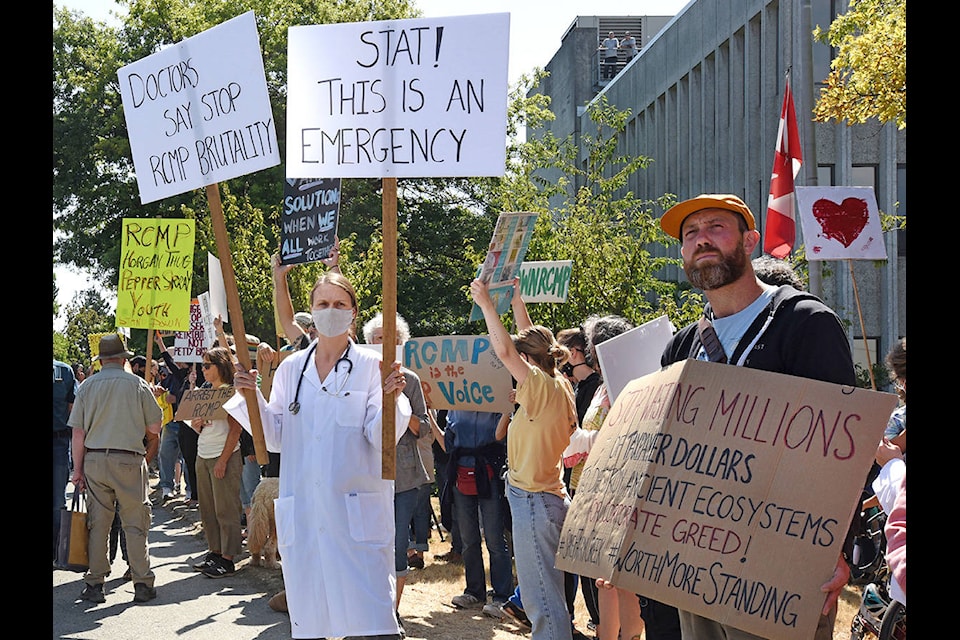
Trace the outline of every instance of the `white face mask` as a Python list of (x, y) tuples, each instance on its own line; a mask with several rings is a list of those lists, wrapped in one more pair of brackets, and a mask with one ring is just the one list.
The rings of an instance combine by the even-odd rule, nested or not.
[(312, 316), (316, 329), (318, 333), (327, 337), (335, 337), (346, 334), (353, 320), (353, 313), (352, 309), (338, 309), (329, 307), (324, 309), (318, 309), (312, 310)]

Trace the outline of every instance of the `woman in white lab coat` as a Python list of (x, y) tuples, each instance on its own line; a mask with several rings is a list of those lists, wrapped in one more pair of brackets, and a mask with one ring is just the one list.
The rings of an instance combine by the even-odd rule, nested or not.
[[(281, 451), (279, 495), (275, 503), (279, 548), (293, 638), (342, 637), (400, 637), (400, 627), (395, 611), (396, 578), (394, 560), (394, 481), (381, 479), (382, 393), (396, 394), (396, 435), (403, 434), (412, 411), (401, 392), (406, 382), (396, 362), (384, 381), (380, 371), (380, 356), (372, 350), (358, 348), (349, 335), (357, 314), (356, 294), (350, 282), (339, 273), (327, 272), (319, 278), (311, 293), (311, 311), (319, 334), (316, 342), (283, 360), (275, 373), (269, 402), (257, 391), (266, 448)], [(239, 392), (223, 407), (249, 430), (244, 397)], [(237, 389), (256, 389), (256, 371), (236, 373), (234, 384)]]

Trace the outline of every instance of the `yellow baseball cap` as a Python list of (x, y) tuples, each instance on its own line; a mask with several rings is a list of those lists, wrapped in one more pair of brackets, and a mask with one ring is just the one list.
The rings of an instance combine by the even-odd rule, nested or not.
[(704, 209), (717, 208), (740, 214), (745, 220), (749, 230), (756, 229), (755, 218), (748, 206), (737, 196), (731, 194), (702, 194), (692, 198), (678, 203), (665, 212), (659, 222), (664, 232), (673, 237), (679, 239), (682, 223), (687, 216)]

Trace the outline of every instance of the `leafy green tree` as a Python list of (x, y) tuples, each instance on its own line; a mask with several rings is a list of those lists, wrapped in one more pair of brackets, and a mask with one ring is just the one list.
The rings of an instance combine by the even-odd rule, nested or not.
[[(109, 303), (97, 289), (92, 287), (77, 293), (65, 309), (67, 323), (63, 333), (54, 332), (54, 352), (59, 359), (68, 362), (82, 362), (85, 366), (93, 362), (88, 336), (96, 334), (111, 332), (116, 330), (115, 317), (111, 312)], [(137, 353), (145, 353), (144, 344), (136, 344), (131, 340), (128, 346)]]
[[(589, 313), (620, 313), (639, 323), (665, 312), (679, 325), (700, 301), (679, 287), (659, 281), (654, 275), (672, 261), (652, 255), (645, 246), (666, 241), (650, 211), (655, 202), (638, 202), (631, 193), (623, 193), (627, 177), (649, 162), (616, 154), (616, 135), (623, 130), (625, 116), (605, 106), (596, 110), (597, 131), (586, 170), (577, 166), (574, 146), (545, 135), (520, 143), (515, 135), (521, 127), (540, 127), (551, 119), (548, 96), (526, 96), (535, 76), (512, 89), (509, 102), (507, 174), (502, 178), (450, 179), (403, 179), (398, 181), (398, 223), (397, 306), (418, 336), (477, 332), (480, 325), (466, 321), (472, 304), (465, 291), (484, 255), (497, 215), (502, 211), (542, 212), (528, 258), (534, 260), (574, 259), (577, 269), (568, 305), (536, 305), (531, 311), (555, 327), (574, 326)], [(192, 295), (208, 291), (207, 254), (219, 255), (203, 189), (140, 205), (117, 79), (118, 68), (255, 8), (271, 104), (286, 104), (286, 34), (290, 25), (414, 17), (413, 4), (402, 0), (317, 0), (310, 3), (206, 0), (118, 0), (127, 10), (120, 27), (113, 28), (61, 9), (54, 9), (54, 109), (53, 206), (56, 241), (54, 261), (91, 269), (108, 288), (117, 286), (122, 218), (195, 218), (197, 225)], [(219, 184), (246, 332), (272, 343), (275, 327), (269, 256), (278, 250), (284, 168), (278, 166)], [(381, 180), (351, 179), (342, 182), (340, 224), (342, 269), (358, 289), (362, 323), (382, 306), (382, 233)], [(309, 292), (323, 265), (314, 262), (294, 268), (288, 276), (294, 308), (306, 309)], [(280, 153), (284, 155), (285, 113), (280, 108), (274, 110)], [(144, 353), (147, 330), (132, 330), (131, 347)], [(567, 195), (573, 175), (587, 175), (587, 187)], [(559, 170), (562, 178), (548, 183), (537, 171), (548, 166)], [(551, 213), (550, 197), (566, 194), (564, 206)]]
[[(617, 141), (624, 131), (631, 112), (613, 107), (604, 98), (587, 107), (594, 130), (582, 136), (586, 152), (586, 165), (578, 166), (575, 146), (568, 140), (557, 140), (542, 127), (552, 119), (548, 97), (538, 93), (527, 97), (530, 88), (542, 78), (542, 71), (526, 77), (511, 98), (513, 117), (534, 127), (534, 136), (525, 143), (511, 147), (507, 176), (494, 191), (507, 210), (540, 212), (526, 260), (574, 260), (568, 299), (565, 304), (543, 303), (530, 306), (531, 319), (555, 329), (578, 326), (590, 314), (618, 314), (639, 325), (665, 314), (679, 327), (698, 316), (702, 308), (702, 298), (688, 288), (660, 278), (666, 266), (681, 264), (677, 259), (653, 255), (649, 248), (676, 242), (662, 231), (653, 207), (667, 208), (676, 200), (669, 194), (655, 201), (642, 201), (625, 189), (631, 175), (646, 168), (651, 161), (648, 157), (624, 155), (618, 151)], [(545, 167), (561, 171), (561, 178), (554, 182), (544, 180), (536, 170)], [(551, 196), (563, 195), (563, 203), (552, 211), (547, 203)], [(573, 192), (570, 188), (576, 176), (584, 185)]]
[(850, 0), (848, 10), (837, 17), (825, 32), (819, 25), (814, 31), (814, 37), (819, 41), (836, 48), (836, 56), (831, 63), (831, 70), (813, 111), (816, 121), (845, 120), (849, 124), (861, 124), (874, 117), (881, 122), (895, 122), (900, 130), (906, 127), (906, 0)]
[[(255, 0), (117, 0), (126, 10), (119, 28), (95, 22), (78, 13), (55, 7), (53, 42), (53, 102), (54, 106), (53, 215), (55, 232), (59, 232), (54, 248), (55, 262), (88, 269), (108, 287), (117, 287), (122, 219), (127, 218), (193, 218), (197, 220), (193, 296), (207, 290), (207, 252), (218, 255), (204, 190), (196, 190), (144, 205), (139, 200), (116, 70), (248, 10), (255, 10), (271, 104), (285, 105), (287, 32), (290, 25), (364, 21), (413, 17), (413, 5), (405, 0), (321, 0), (301, 4), (288, 0), (266, 3)], [(267, 338), (275, 333), (269, 255), (277, 250), (284, 170), (281, 165), (219, 184), (246, 332)], [(366, 248), (381, 217), (377, 181), (344, 180), (341, 237), (355, 235), (359, 248)], [(282, 109), (273, 110), (281, 156), (285, 146), (285, 116)], [(138, 333), (146, 334), (145, 330), (133, 330), (133, 339), (139, 340)]]

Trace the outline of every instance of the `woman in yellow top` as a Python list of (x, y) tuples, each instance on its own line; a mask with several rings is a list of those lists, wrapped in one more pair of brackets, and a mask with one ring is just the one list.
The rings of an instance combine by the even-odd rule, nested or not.
[(511, 511), (515, 562), (526, 614), (531, 622), (533, 640), (570, 640), (572, 636), (571, 616), (566, 607), (563, 572), (554, 566), (563, 524), (570, 502), (563, 480), (562, 455), (577, 424), (573, 387), (558, 368), (570, 357), (569, 351), (557, 342), (549, 329), (531, 322), (519, 293), (519, 281), (515, 278), (512, 304), (519, 333), (511, 337), (500, 320), (486, 283), (476, 278), (471, 284), (471, 296), (482, 311), (495, 352), (516, 381), (516, 402), (519, 406), (511, 420), (507, 435), (507, 454), (508, 470), (506, 492)]

